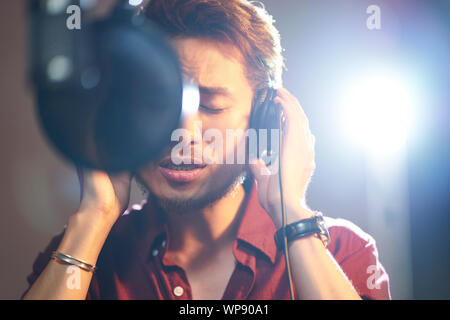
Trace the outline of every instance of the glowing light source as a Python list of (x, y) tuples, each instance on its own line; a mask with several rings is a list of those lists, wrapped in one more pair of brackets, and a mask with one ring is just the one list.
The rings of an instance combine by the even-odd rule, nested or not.
[(129, 0), (129, 4), (132, 6), (140, 6), (138, 5), (142, 4), (143, 0)]
[(413, 120), (414, 102), (411, 91), (407, 86), (405, 81), (394, 74), (384, 73), (378, 73), (362, 79), (358, 82), (350, 86), (348, 91), (344, 95), (341, 102), (342, 118), (342, 124), (345, 131), (352, 140), (364, 146), (370, 152), (377, 154), (386, 154), (398, 150), (404, 146)]
[(67, 56), (59, 55), (52, 58), (49, 63), (47, 67), (47, 75), (51, 82), (60, 82), (65, 80), (69, 77), (72, 72), (72, 62)]
[(184, 118), (196, 113), (198, 110), (200, 102), (200, 95), (198, 86), (192, 83), (184, 82), (183, 86), (182, 105), (182, 118)]
[(64, 13), (69, 4), (69, 0), (48, 0), (46, 3), (46, 9), (48, 14), (52, 15), (56, 15)]

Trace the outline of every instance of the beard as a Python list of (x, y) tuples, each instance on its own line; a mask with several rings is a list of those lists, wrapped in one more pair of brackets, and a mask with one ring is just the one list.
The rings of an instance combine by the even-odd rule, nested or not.
[(200, 210), (212, 205), (216, 202), (229, 194), (233, 193), (238, 187), (248, 181), (249, 169), (244, 165), (221, 165), (214, 173), (209, 176), (205, 182), (208, 186), (207, 191), (198, 194), (194, 197), (186, 198), (170, 198), (155, 194), (151, 189), (147, 187), (139, 177), (136, 177), (137, 183), (144, 187), (148, 193), (148, 202), (154, 203), (160, 206), (165, 212), (176, 212), (180, 214)]

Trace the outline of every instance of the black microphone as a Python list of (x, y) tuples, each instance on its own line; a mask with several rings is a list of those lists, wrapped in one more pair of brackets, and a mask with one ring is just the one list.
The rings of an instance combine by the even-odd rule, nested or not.
[(89, 22), (82, 19), (81, 29), (70, 30), (65, 23), (68, 17), (66, 10), (55, 12), (46, 7), (46, 1), (32, 0), (29, 7), (31, 18), (31, 68), (30, 73), (37, 105), (37, 115), (43, 130), (54, 147), (66, 158), (78, 165), (112, 172), (133, 171), (157, 157), (169, 142), (172, 131), (179, 126), (182, 108), (183, 84), (181, 68), (177, 55), (162, 32), (148, 20), (135, 13), (135, 8), (122, 0), (108, 17)]

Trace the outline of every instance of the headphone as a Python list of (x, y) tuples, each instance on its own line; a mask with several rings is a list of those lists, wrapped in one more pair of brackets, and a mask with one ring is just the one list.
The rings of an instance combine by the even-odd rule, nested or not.
[[(273, 102), (273, 100), (277, 95), (277, 90), (271, 86), (258, 91), (254, 100), (249, 126), (252, 129), (256, 130), (257, 138), (257, 157), (263, 159), (267, 165), (271, 163), (266, 161), (265, 156), (271, 156), (274, 154), (278, 154), (279, 150), (273, 150), (271, 143), (272, 141), (272, 129), (281, 130), (280, 123), (282, 125), (284, 121), (283, 113), (281, 107)], [(267, 148), (264, 150), (260, 150), (261, 128), (267, 130)], [(282, 134), (282, 131), (279, 133)]]
[[(257, 129), (257, 157), (262, 159), (268, 165), (272, 165), (271, 159), (278, 158), (281, 151), (285, 120), (282, 109), (279, 104), (275, 104), (273, 100), (277, 95), (277, 89), (270, 87), (265, 89), (260, 90), (256, 96), (250, 119), (250, 129)], [(281, 161), (278, 161), (278, 180), (280, 192), (282, 215), (283, 238), (282, 249), (284, 254), (289, 286), (290, 298), (294, 300), (294, 288), (290, 264), (289, 257), (289, 253), (287, 249), (287, 242), (285, 233), (286, 221), (287, 221), (286, 217), (281, 168)], [(267, 129), (267, 149), (260, 152), (259, 138), (260, 140), (260, 129)], [(278, 142), (278, 149), (273, 147), (271, 144), (272, 139), (271, 134), (272, 129), (279, 129)], [(265, 154), (270, 158), (265, 158), (264, 152)]]

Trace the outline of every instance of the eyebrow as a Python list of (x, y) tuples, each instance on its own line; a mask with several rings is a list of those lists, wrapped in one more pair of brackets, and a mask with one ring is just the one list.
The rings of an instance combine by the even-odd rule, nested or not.
[(231, 93), (229, 89), (225, 87), (213, 87), (199, 86), (199, 89), (201, 93), (208, 95), (216, 95), (231, 96)]
[[(226, 87), (212, 87), (199, 85), (199, 89), (200, 93), (202, 93), (206, 95), (221, 95), (229, 97), (231, 94), (230, 90)], [(182, 70), (183, 76), (189, 79), (194, 79), (191, 72), (188, 71), (185, 66), (182, 66)]]

